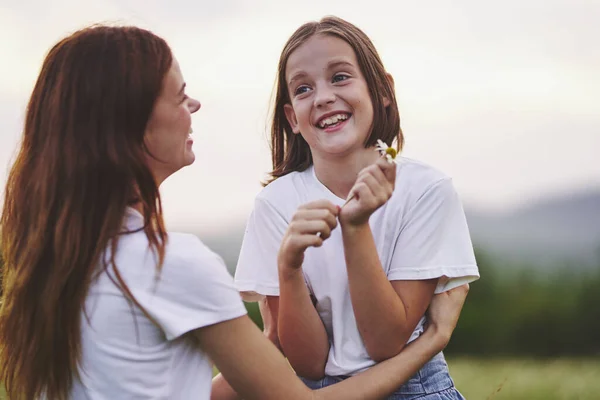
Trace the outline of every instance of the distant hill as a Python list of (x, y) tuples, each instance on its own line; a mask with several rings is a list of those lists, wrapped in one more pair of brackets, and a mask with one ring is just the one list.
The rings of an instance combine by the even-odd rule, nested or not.
[(547, 265), (567, 261), (591, 264), (600, 257), (600, 190), (565, 194), (549, 197), (512, 210), (500, 213), (482, 213), (466, 207), (466, 213), (474, 243), (483, 249), (514, 261), (524, 261), (528, 263)]
[[(597, 261), (600, 256), (600, 189), (574, 193), (551, 196), (515, 209), (502, 212), (481, 212), (465, 204), (466, 213), (474, 244), (483, 251), (496, 257), (503, 258), (513, 264), (523, 264), (535, 267), (551, 268), (553, 266), (564, 266), (566, 262), (580, 269), (590, 265), (597, 265)], [(242, 240), (246, 221), (241, 221), (219, 232), (197, 234), (204, 242), (223, 257), (230, 271), (234, 270)]]

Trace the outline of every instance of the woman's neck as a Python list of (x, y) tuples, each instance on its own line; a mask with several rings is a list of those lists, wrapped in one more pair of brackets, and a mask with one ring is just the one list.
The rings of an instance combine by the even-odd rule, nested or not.
[(315, 172), (317, 179), (333, 193), (342, 199), (346, 199), (357, 178), (360, 171), (364, 168), (376, 162), (379, 156), (372, 148), (366, 148), (362, 151), (358, 151), (343, 157), (319, 157), (313, 154), (313, 161)]

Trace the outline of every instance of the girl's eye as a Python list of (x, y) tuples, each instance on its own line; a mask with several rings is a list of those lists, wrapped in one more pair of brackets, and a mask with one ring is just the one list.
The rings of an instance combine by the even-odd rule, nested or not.
[(181, 103), (185, 102), (189, 97), (187, 94), (184, 94), (183, 99), (182, 97)]
[(338, 82), (345, 80), (349, 78), (350, 77), (344, 74), (336, 74), (332, 79), (333, 83)]
[(300, 86), (295, 90), (294, 95), (296, 95), (296, 96), (307, 92), (309, 90), (308, 86)]

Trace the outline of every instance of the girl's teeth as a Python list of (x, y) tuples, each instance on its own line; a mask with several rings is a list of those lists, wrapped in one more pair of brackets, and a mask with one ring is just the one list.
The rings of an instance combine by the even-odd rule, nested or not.
[(326, 119), (322, 121), (321, 120), (320, 126), (323, 127), (324, 127), (335, 124), (336, 123), (341, 120), (345, 120), (346, 119), (345, 116), (340, 114), (341, 115), (335, 115)]

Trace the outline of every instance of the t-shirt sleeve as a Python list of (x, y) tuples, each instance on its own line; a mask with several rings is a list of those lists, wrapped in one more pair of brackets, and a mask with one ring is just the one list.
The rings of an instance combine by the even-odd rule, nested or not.
[(238, 292), (234, 285), (233, 280), (220, 256), (208, 249), (199, 239), (193, 237), (182, 246), (178, 246), (168, 257), (161, 271), (150, 288), (133, 293), (134, 297), (149, 314), (160, 326), (165, 333), (167, 339), (172, 340), (192, 330), (236, 318), (246, 314), (246, 310)]
[(253, 210), (248, 220), (241, 248), (235, 273), (235, 284), (245, 301), (256, 301), (265, 296), (279, 296), (279, 286), (277, 262), (277, 255), (288, 224), (285, 218), (265, 199), (257, 197)]
[(465, 214), (458, 195), (449, 177), (432, 185), (416, 202), (407, 213), (396, 240), (388, 276), (388, 280), (419, 280), (440, 278), (435, 292), (439, 293), (478, 279), (479, 275)]

